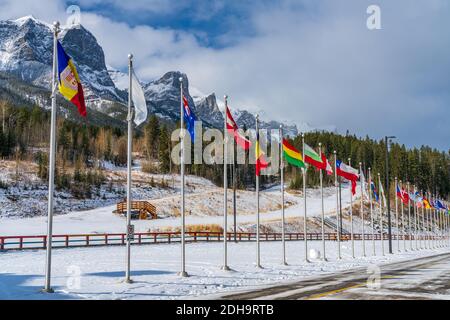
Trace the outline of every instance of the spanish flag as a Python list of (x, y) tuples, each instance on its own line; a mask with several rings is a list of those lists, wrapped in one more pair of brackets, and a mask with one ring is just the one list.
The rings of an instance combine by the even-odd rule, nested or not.
[(71, 58), (67, 55), (59, 41), (57, 45), (58, 69), (58, 84), (60, 93), (68, 100), (73, 103), (77, 107), (79, 112), (81, 116), (86, 117), (87, 115), (83, 89), (76, 69)]
[(259, 177), (262, 169), (264, 169), (268, 167), (268, 164), (266, 160), (265, 161), (265, 156), (264, 152), (260, 149), (259, 137), (259, 133), (257, 133), (256, 146), (255, 145), (256, 161), (256, 176)]
[(305, 162), (304, 164), (303, 158), (300, 152), (294, 147), (285, 139), (283, 139), (283, 151), (284, 157), (288, 163), (292, 165), (297, 167), (304, 168), (305, 166)]

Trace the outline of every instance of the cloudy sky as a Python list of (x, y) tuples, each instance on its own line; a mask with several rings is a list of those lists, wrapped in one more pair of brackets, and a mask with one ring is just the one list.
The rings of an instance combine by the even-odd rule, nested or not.
[[(68, 19), (67, 6), (75, 4), (81, 7), (81, 23), (95, 35), (105, 51), (108, 65), (123, 71), (126, 67), (128, 51), (135, 54), (138, 73), (144, 80), (154, 79), (171, 70), (179, 70), (188, 74), (192, 85), (207, 93), (215, 92), (219, 96), (230, 95), (232, 106), (264, 112), (265, 117), (316, 126), (335, 125), (343, 134), (347, 130), (360, 136), (368, 135), (378, 139), (385, 135), (395, 135), (401, 143), (411, 146), (426, 144), (444, 150), (450, 149), (450, 0), (283, 0), (279, 1), (187, 0), (83, 0), (75, 1), (53, 0), (0, 0), (0, 19), (12, 19), (31, 14), (40, 19), (50, 22), (57, 19), (63, 22)], [(369, 30), (366, 26), (368, 5), (377, 4), (381, 9), (381, 30)]]

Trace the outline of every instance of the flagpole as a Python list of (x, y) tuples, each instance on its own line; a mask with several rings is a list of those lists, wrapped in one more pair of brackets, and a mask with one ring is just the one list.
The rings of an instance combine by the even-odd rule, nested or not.
[(408, 201), (408, 230), (409, 238), (410, 250), (413, 250), (412, 243), (411, 223), (411, 203), (410, 188), (410, 184), (411, 183), (407, 182)]
[[(422, 209), (425, 219), (425, 248), (428, 249), (430, 248), (429, 243), (429, 226), (430, 226), (429, 222), (429, 218), (427, 212), (427, 208), (426, 210), (425, 205), (423, 202)], [(423, 197), (426, 198), (426, 193), (424, 192), (421, 193), (425, 196)]]
[[(321, 199), (321, 223), (322, 241), (323, 257), (323, 261), (327, 261), (326, 254), (325, 232), (325, 225), (324, 218), (325, 220), (324, 203), (323, 180), (323, 171), (324, 170), (320, 169), (320, 179)], [(319, 154), (322, 158), (322, 143), (319, 143)], [(326, 162), (325, 165), (326, 167)]]
[[(386, 255), (385, 254), (384, 241), (384, 235), (383, 216), (383, 211), (382, 200), (383, 194), (380, 193), (379, 201), (380, 209), (380, 214), (379, 218), (380, 228), (381, 242), (382, 252), (382, 256)], [(381, 183), (380, 173), (378, 173), (378, 180), (380, 188), (381, 191), (382, 186)]]
[[(256, 238), (257, 250), (256, 264), (257, 268), (262, 268), (260, 258), (260, 209), (259, 188), (259, 183), (260, 183), (258, 174), (256, 174), (256, 184), (257, 206), (257, 215)], [(259, 115), (256, 115), (256, 128), (257, 144), (257, 148), (260, 148), (259, 141)], [(259, 155), (259, 151), (256, 156), (258, 157)], [(258, 161), (258, 159), (255, 160)]]
[(341, 256), (341, 247), (340, 240), (341, 236), (340, 232), (341, 232), (340, 228), (339, 207), (339, 185), (337, 173), (337, 153), (338, 152), (334, 151), (334, 156), (335, 172), (334, 170), (335, 178), (336, 199), (336, 218), (337, 224), (336, 222), (337, 230), (337, 241), (338, 257), (339, 261), (342, 257)]
[(280, 149), (280, 163), (281, 185), (281, 189), (282, 211), (282, 261), (283, 265), (287, 265), (286, 256), (285, 232), (285, 204), (284, 191), (285, 193), (284, 186), (284, 167), (283, 146), (283, 127), (284, 126), (280, 125), (279, 133), (280, 139), (279, 137)]
[[(402, 230), (403, 245), (405, 253), (406, 251), (406, 234), (405, 229), (404, 212), (404, 204), (403, 199), (400, 204), (401, 212)], [(403, 189), (402, 182), (401, 179), (399, 182), (401, 190), (402, 194), (403, 193)], [(409, 199), (409, 196), (408, 197)]]
[(52, 81), (52, 94), (51, 98), (52, 102), (51, 121), (51, 125), (49, 159), (49, 177), (48, 200), (48, 208), (46, 246), (46, 261), (45, 286), (42, 292), (48, 293), (52, 293), (54, 292), (51, 286), (51, 275), (52, 253), (53, 222), (54, 200), (54, 187), (55, 173), (56, 151), (56, 129), (57, 107), (56, 100), (58, 59), (57, 48), (58, 35), (60, 31), (60, 26), (59, 22), (54, 22), (53, 27), (53, 33), (54, 37), (53, 46), (53, 58)]
[(126, 246), (126, 258), (127, 262), (125, 278), (125, 283), (132, 283), (130, 272), (131, 268), (131, 243), (132, 239), (131, 220), (131, 209), (132, 205), (131, 200), (132, 196), (131, 192), (132, 180), (132, 137), (133, 131), (132, 124), (133, 120), (132, 99), (132, 77), (133, 57), (132, 53), (128, 55), (129, 65), (129, 84), (128, 107), (128, 114), (127, 118), (128, 124), (127, 151), (128, 149), (127, 158), (127, 205), (126, 228), (127, 235)]
[(375, 235), (374, 221), (373, 212), (372, 192), (371, 187), (372, 187), (372, 183), (371, 168), (369, 168), (369, 193), (370, 211), (372, 235), (372, 239), (373, 255), (376, 256), (376, 252)]
[(185, 149), (184, 143), (185, 141), (184, 120), (183, 99), (184, 95), (183, 88), (183, 78), (181, 77), (179, 78), (180, 86), (180, 92), (181, 96), (180, 103), (180, 124), (181, 146), (180, 150), (181, 156), (180, 170), (181, 180), (181, 216), (182, 220), (181, 233), (181, 270), (179, 273), (179, 277), (188, 277), (188, 273), (186, 272), (185, 253), (185, 153), (184, 155)]
[[(416, 251), (419, 249), (418, 246), (418, 229), (417, 212), (417, 206), (415, 202), (414, 204), (413, 210), (414, 216), (414, 235), (415, 249)], [(414, 195), (416, 198), (416, 187), (414, 184), (413, 189)]]
[[(421, 247), (422, 249), (426, 249), (426, 237), (425, 239), (426, 231), (425, 218), (424, 209), (423, 200), (422, 202), (422, 209), (421, 207), (422, 215), (422, 228), (423, 234), (421, 238)], [(422, 193), (423, 195), (423, 192)]]
[[(306, 164), (305, 162), (305, 168), (302, 168), (303, 176), (303, 185), (304, 205), (304, 242), (305, 258), (305, 262), (309, 263), (308, 255), (308, 251), (307, 230), (307, 205), (306, 184), (306, 175), (307, 171)], [(305, 135), (303, 134), (302, 133), (303, 155), (305, 158)]]
[[(350, 193), (350, 211), (351, 229), (351, 237), (352, 253), (352, 257), (354, 260), (355, 256), (355, 249), (354, 236), (354, 232), (353, 211), (353, 207), (352, 209), (353, 203), (353, 190), (351, 190)], [(351, 160), (352, 159), (348, 158), (348, 162), (350, 167), (351, 167)]]
[(224, 177), (224, 219), (223, 223), (224, 249), (223, 263), (222, 270), (229, 271), (230, 269), (228, 265), (227, 258), (227, 215), (228, 217), (227, 208), (227, 203), (228, 179), (227, 175), (228, 171), (227, 165), (228, 157), (227, 159), (228, 153), (228, 140), (229, 138), (227, 130), (227, 117), (228, 101), (228, 97), (226, 94), (224, 97), (225, 102), (224, 119)]
[(363, 175), (362, 166), (362, 162), (359, 163), (360, 171), (360, 177), (361, 197), (361, 210), (362, 230), (362, 241), (363, 253), (363, 257), (366, 257), (365, 237), (365, 230), (364, 211), (364, 198), (363, 200), (364, 194), (364, 187), (363, 185), (364, 183), (361, 178)]
[(397, 233), (396, 231), (397, 243), (397, 251), (400, 252), (400, 246), (399, 223), (398, 204), (398, 197), (397, 193), (398, 183), (398, 179), (399, 178), (395, 177), (395, 207), (396, 221)]

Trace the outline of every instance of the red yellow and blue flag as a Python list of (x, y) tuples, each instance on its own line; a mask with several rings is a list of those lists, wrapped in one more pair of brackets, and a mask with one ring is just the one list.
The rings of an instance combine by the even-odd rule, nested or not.
[(73, 103), (77, 107), (79, 112), (81, 116), (85, 117), (87, 116), (87, 112), (85, 103), (84, 94), (80, 79), (76, 69), (70, 56), (68, 56), (64, 49), (58, 40), (57, 46), (58, 68), (58, 84), (60, 93), (68, 100)]

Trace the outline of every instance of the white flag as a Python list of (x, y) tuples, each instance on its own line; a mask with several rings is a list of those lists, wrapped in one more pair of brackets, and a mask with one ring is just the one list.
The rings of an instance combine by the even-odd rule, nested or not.
[(144, 92), (136, 75), (133, 69), (132, 72), (132, 98), (135, 109), (135, 116), (134, 121), (137, 127), (143, 123), (147, 120), (148, 112), (145, 96)]
[(383, 185), (380, 182), (380, 191), (382, 198), (382, 206), (386, 207), (387, 205), (387, 203), (384, 191)]
[(360, 175), (360, 182), (362, 186), (363, 194), (362, 196), (366, 197), (367, 199), (368, 197), (368, 195), (366, 186), (366, 182), (365, 177), (363, 172), (361, 170)]

